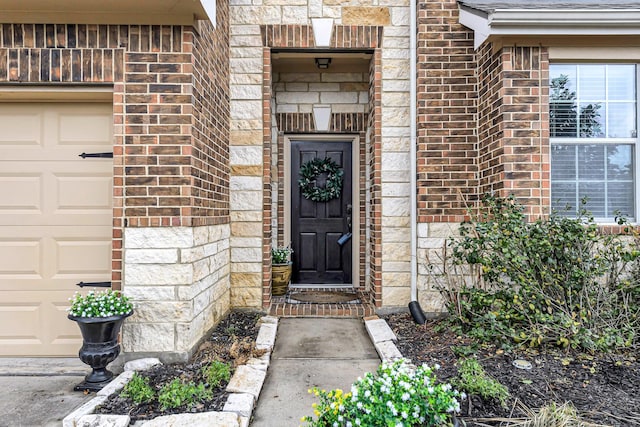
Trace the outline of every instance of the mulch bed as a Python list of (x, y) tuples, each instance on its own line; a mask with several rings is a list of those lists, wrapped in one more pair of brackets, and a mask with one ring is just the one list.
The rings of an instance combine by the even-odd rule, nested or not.
[[(518, 418), (527, 416), (524, 408), (537, 409), (551, 402), (562, 403), (571, 402), (585, 420), (609, 426), (640, 426), (640, 364), (637, 353), (620, 355), (597, 355), (551, 350), (525, 350), (506, 352), (493, 345), (477, 345), (465, 337), (457, 336), (449, 331), (441, 331), (443, 323), (434, 321), (421, 325), (416, 324), (408, 312), (384, 316), (387, 322), (398, 338), (397, 346), (403, 355), (417, 365), (425, 363), (432, 367), (438, 363), (441, 367), (437, 374), (439, 380), (447, 381), (457, 374), (455, 349), (459, 354), (465, 350), (473, 352), (487, 373), (507, 387), (511, 397), (505, 409), (498, 402), (486, 401), (474, 395), (462, 403), (462, 418), (468, 426), (509, 425), (502, 418)], [(524, 359), (532, 364), (531, 370), (518, 369), (511, 363), (517, 359)]]
[[(201, 373), (202, 367), (215, 360), (231, 363), (234, 368), (245, 363), (251, 356), (259, 356), (261, 352), (255, 350), (255, 342), (259, 329), (257, 322), (264, 314), (256, 312), (233, 311), (219, 323), (211, 335), (200, 347), (188, 363), (180, 364), (160, 365), (142, 373), (146, 377), (150, 379), (149, 383), (156, 391), (174, 379), (179, 378), (186, 382), (192, 381), (196, 384), (202, 381), (206, 383)], [(111, 395), (105, 403), (96, 409), (95, 413), (126, 415), (130, 416), (132, 421), (153, 419), (159, 416), (190, 412), (191, 413), (222, 410), (229, 394), (225, 391), (226, 383), (212, 389), (212, 399), (199, 403), (192, 407), (183, 406), (173, 409), (161, 410), (158, 402), (154, 401), (148, 404), (137, 405), (128, 398), (122, 397), (118, 394)]]

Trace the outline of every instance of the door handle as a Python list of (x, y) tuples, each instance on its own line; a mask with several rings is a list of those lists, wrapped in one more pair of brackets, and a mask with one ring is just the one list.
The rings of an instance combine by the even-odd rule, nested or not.
[(342, 247), (344, 245), (351, 239), (352, 235), (352, 213), (353, 209), (352, 204), (347, 204), (345, 211), (346, 211), (346, 217), (347, 229), (348, 227), (347, 233), (343, 234), (337, 241), (338, 245)]

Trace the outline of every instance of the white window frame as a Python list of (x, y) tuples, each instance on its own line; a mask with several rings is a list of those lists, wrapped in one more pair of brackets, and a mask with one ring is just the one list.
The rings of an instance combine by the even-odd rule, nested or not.
[[(551, 163), (552, 148), (553, 144), (562, 145), (633, 145), (633, 151), (634, 172), (633, 181), (634, 211), (634, 218), (627, 218), (630, 222), (637, 224), (640, 218), (640, 195), (638, 192), (640, 188), (638, 181), (640, 178), (640, 140), (639, 136), (640, 118), (640, 62), (619, 61), (596, 62), (588, 61), (564, 61), (560, 62), (551, 62), (550, 66), (556, 64), (581, 65), (585, 64), (594, 65), (612, 65), (621, 64), (635, 65), (636, 77), (635, 85), (636, 95), (636, 122), (635, 137), (625, 138), (580, 138), (550, 137), (550, 145), (549, 162)], [(614, 218), (593, 217), (596, 222), (604, 225), (615, 224)], [(553, 180), (550, 173), (550, 192), (551, 196), (550, 201), (553, 206)], [(549, 91), (551, 87), (551, 74), (549, 77)], [(605, 125), (605, 129), (608, 129), (608, 116)], [(551, 122), (549, 120), (549, 131), (551, 131), (550, 126)], [(578, 72), (577, 79), (581, 78)], [(551, 100), (549, 97), (549, 105), (551, 105)]]

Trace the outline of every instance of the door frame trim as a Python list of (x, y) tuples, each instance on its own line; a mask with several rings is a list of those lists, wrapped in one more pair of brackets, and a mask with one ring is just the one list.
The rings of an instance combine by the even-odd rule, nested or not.
[[(360, 284), (360, 252), (356, 243), (360, 241), (360, 216), (361, 202), (359, 198), (360, 190), (360, 174), (359, 135), (355, 134), (286, 134), (284, 137), (284, 181), (283, 185), (284, 197), (284, 242), (291, 242), (291, 228), (292, 224), (291, 217), (291, 185), (292, 181), (291, 158), (291, 140), (315, 142), (351, 142), (352, 146), (352, 203), (353, 207), (352, 220), (352, 231), (353, 235), (352, 244), (351, 285), (357, 288)], [(322, 285), (322, 287), (343, 286), (350, 284), (340, 284), (338, 285)]]

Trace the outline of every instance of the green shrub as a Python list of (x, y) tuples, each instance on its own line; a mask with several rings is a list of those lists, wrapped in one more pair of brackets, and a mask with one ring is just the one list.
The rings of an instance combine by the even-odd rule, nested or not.
[(148, 378), (141, 376), (136, 372), (125, 386), (121, 395), (124, 397), (130, 398), (135, 404), (150, 403), (155, 397), (154, 390), (150, 387)]
[(208, 365), (202, 368), (202, 374), (210, 388), (214, 388), (226, 383), (230, 380), (231, 374), (230, 369), (230, 365), (226, 363), (219, 361), (213, 361)]
[(205, 400), (211, 397), (211, 393), (202, 382), (196, 385), (192, 382), (187, 383), (183, 383), (180, 379), (176, 378), (168, 384), (162, 387), (159, 393), (158, 398), (162, 410), (177, 408), (185, 405), (188, 407), (194, 406), (197, 402)]
[(507, 388), (496, 380), (488, 376), (477, 360), (472, 358), (458, 360), (458, 378), (452, 382), (458, 389), (463, 390), (469, 394), (479, 396), (485, 399), (493, 399), (499, 401), (502, 406), (506, 408), (506, 404), (509, 394)]
[[(460, 238), (450, 240), (444, 252), (442, 271), (434, 273), (449, 310), (458, 326), (466, 332), (484, 341), (500, 341), (507, 345), (553, 345), (603, 351), (636, 346), (639, 342), (638, 329), (640, 325), (640, 283), (628, 274), (628, 265), (637, 265), (636, 274), (640, 278), (640, 264), (638, 239), (630, 243), (621, 236), (603, 234), (591, 216), (584, 209), (577, 218), (568, 218), (555, 213), (528, 223), (521, 206), (512, 198), (485, 196), (480, 215), (460, 227)], [(473, 284), (459, 277), (465, 275), (476, 279)], [(468, 274), (475, 269), (480, 273), (476, 276)]]
[(307, 416), (302, 419), (309, 427), (358, 426), (378, 426), (382, 427), (409, 426), (450, 426), (453, 414), (460, 411), (458, 399), (465, 397), (448, 384), (437, 383), (434, 370), (424, 365), (415, 369), (410, 368), (403, 359), (389, 364), (385, 363), (381, 364), (375, 374), (368, 373), (353, 384), (350, 392), (346, 393), (339, 389), (328, 391), (314, 389), (309, 391), (320, 398), (320, 404), (313, 403), (314, 416)]

